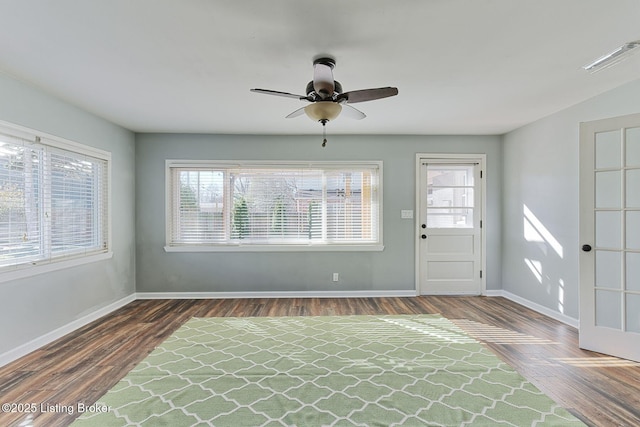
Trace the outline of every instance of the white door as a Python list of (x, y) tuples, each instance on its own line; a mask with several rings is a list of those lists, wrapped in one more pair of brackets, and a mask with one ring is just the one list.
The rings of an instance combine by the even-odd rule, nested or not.
[(580, 152), (580, 235), (582, 248), (580, 255), (580, 347), (640, 362), (640, 114), (585, 123), (581, 124)]
[(446, 158), (420, 158), (418, 164), (419, 169), (418, 184), (418, 227), (417, 231), (418, 273), (418, 286), (420, 294), (463, 294), (480, 295), (483, 291), (481, 244), (482, 194), (481, 176), (483, 159)]

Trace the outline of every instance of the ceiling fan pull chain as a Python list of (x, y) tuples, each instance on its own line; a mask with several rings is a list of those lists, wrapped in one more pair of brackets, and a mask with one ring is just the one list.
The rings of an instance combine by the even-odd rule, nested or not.
[(321, 122), (323, 126), (323, 141), (322, 146), (323, 148), (326, 147), (327, 142), (326, 135), (326, 126), (327, 120), (321, 120)]

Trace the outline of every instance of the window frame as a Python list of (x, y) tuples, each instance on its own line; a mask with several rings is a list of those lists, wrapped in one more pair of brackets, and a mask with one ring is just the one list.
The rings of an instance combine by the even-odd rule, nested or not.
[[(110, 152), (36, 130), (0, 120), (0, 132), (41, 146), (49, 147), (54, 152), (67, 152), (83, 156), (93, 157), (106, 163), (104, 176), (105, 182), (102, 188), (107, 192), (103, 196), (106, 203), (106, 209), (100, 211), (104, 211), (105, 218), (103, 222), (107, 229), (105, 235), (106, 243), (104, 250), (85, 253), (76, 253), (45, 258), (27, 260), (14, 264), (0, 267), (0, 283), (29, 277), (112, 258), (112, 196), (111, 192), (112, 160)], [(51, 182), (51, 175), (46, 179)], [(47, 173), (52, 173), (49, 169)], [(50, 229), (46, 232), (50, 233)]]
[[(340, 251), (344, 252), (357, 251), (384, 251), (383, 236), (383, 161), (272, 161), (250, 160), (199, 160), (165, 159), (165, 242), (164, 251), (169, 252), (273, 252)], [(377, 171), (377, 241), (369, 243), (340, 243), (334, 242), (312, 243), (256, 243), (239, 241), (215, 243), (172, 245), (172, 225), (174, 197), (173, 174), (172, 169), (181, 168), (199, 168), (236, 168), (275, 169), (279, 168), (321, 169), (323, 170), (374, 167)]]

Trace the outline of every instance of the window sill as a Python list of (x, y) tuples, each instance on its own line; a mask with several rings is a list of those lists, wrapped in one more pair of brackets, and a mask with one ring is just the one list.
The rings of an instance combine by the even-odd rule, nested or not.
[(385, 246), (381, 244), (359, 245), (328, 245), (324, 246), (316, 245), (259, 245), (253, 244), (251, 245), (232, 245), (200, 246), (196, 245), (190, 246), (165, 246), (164, 250), (169, 253), (176, 252), (185, 252), (189, 253), (206, 252), (360, 252), (383, 251)]
[(41, 264), (26, 264), (9, 267), (4, 267), (0, 269), (0, 283), (15, 280), (26, 278), (42, 274), (74, 267), (113, 258), (113, 252), (108, 252), (78, 257), (70, 259), (50, 262)]

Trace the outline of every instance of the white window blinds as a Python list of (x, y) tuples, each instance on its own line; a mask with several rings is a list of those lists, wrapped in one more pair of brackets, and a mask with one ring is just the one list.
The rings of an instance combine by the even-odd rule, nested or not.
[(380, 244), (379, 200), (381, 164), (347, 164), (333, 162), (320, 164), (285, 164), (281, 165), (248, 163), (238, 165), (216, 164), (170, 164), (168, 172), (170, 176), (168, 246), (253, 245), (355, 245)]
[(38, 137), (18, 136), (0, 132), (0, 268), (30, 264), (37, 264), (108, 251), (108, 160), (56, 146), (47, 144)]

